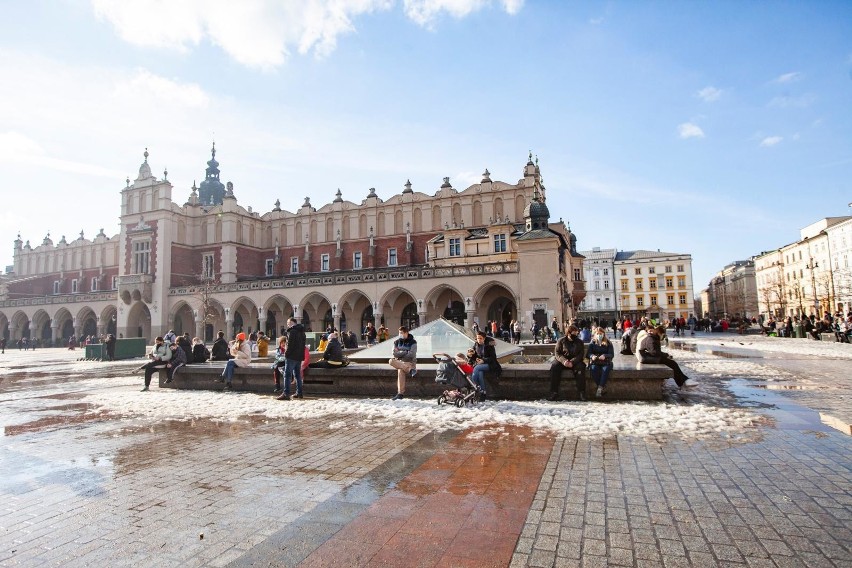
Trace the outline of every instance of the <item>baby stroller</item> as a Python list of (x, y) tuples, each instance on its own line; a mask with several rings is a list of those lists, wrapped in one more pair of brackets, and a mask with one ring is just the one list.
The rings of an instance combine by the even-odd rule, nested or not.
[(470, 376), (461, 370), (453, 358), (446, 354), (434, 354), (435, 359), (438, 364), (435, 381), (448, 387), (437, 399), (437, 404), (454, 404), (460, 408), (469, 403), (473, 403), (479, 399), (481, 389), (471, 380)]

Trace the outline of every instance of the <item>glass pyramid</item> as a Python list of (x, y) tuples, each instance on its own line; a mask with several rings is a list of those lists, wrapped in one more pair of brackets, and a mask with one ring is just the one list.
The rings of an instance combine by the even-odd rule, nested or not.
[[(447, 353), (452, 356), (458, 353), (464, 353), (475, 343), (475, 335), (473, 331), (457, 325), (445, 319), (439, 318), (410, 331), (417, 342), (417, 360), (421, 363), (434, 362), (433, 353)], [(377, 362), (385, 362), (392, 357), (394, 335), (388, 340), (371, 347), (349, 355), (348, 358), (354, 362), (366, 363)], [(495, 339), (495, 348), (498, 359), (503, 361), (514, 355), (521, 353), (522, 349), (516, 345)]]

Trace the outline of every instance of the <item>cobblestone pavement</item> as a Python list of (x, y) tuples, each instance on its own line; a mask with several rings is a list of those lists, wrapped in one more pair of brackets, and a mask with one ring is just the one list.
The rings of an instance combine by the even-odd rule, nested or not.
[[(605, 566), (852, 566), (852, 437), (823, 422), (814, 408), (834, 408), (834, 415), (848, 410), (824, 399), (848, 394), (845, 375), (830, 388), (807, 388), (808, 399), (788, 397), (788, 391), (760, 388), (765, 379), (731, 376), (708, 381), (695, 393), (668, 392), (668, 404), (706, 404), (750, 408), (764, 417), (740, 437), (691, 439), (680, 435), (576, 437), (509, 427), (442, 432), (419, 429), (398, 421), (362, 421), (346, 416), (289, 421), (252, 416), (229, 422), (206, 419), (151, 422), (89, 407), (82, 399), (91, 388), (129, 389), (127, 382), (93, 386), (91, 377), (127, 374), (133, 363), (104, 364), (102, 372), (61, 372), (49, 367), (27, 370), (49, 350), (0, 360), (0, 549), (1, 566)], [(810, 384), (842, 367), (842, 362), (816, 363), (800, 384)]]

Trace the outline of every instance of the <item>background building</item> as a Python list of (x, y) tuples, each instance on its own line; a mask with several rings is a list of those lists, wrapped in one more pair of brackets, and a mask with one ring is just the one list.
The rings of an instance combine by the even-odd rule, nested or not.
[(19, 238), (14, 243), (14, 273), (0, 299), (0, 333), (12, 339), (31, 337), (56, 342), (74, 335), (113, 333), (149, 339), (170, 329), (210, 339), (219, 328), (228, 332), (262, 330), (276, 336), (291, 315), (311, 329), (362, 327), (368, 321), (413, 327), (442, 316), (464, 325), (492, 320), (505, 324), (517, 318), (525, 331), (534, 319), (542, 323), (570, 318), (585, 296), (582, 257), (576, 250), (576, 238), (561, 221), (552, 224), (538, 165), (530, 157), (517, 184), (492, 181), (487, 169), (478, 183), (458, 192), (447, 177), (432, 195), (414, 190), (409, 182), (389, 200), (381, 200), (372, 187), (361, 202), (345, 201), (339, 189), (333, 201), (315, 209), (308, 196), (297, 212), (284, 211), (277, 200), (272, 210), (262, 214), (238, 205), (233, 183), (222, 184), (214, 145), (200, 189), (193, 186), (184, 205), (174, 203), (167, 171), (160, 180), (152, 174), (147, 149), (136, 179), (121, 190), (120, 233), (109, 237), (102, 231), (93, 239), (60, 240), (55, 246), (49, 235), (35, 248)]
[(616, 308), (619, 314), (634, 319), (644, 316), (656, 319), (672, 319), (676, 317), (689, 318), (693, 313), (693, 287), (691, 255), (687, 254), (655, 251), (639, 250), (635, 251), (620, 251), (615, 255), (614, 264), (615, 277), (618, 284), (618, 304)]
[(702, 316), (718, 319), (734, 319), (745, 318), (750, 319), (759, 315), (758, 296), (755, 275), (755, 262), (752, 258), (747, 260), (735, 261), (727, 265), (711, 279), (706, 289), (702, 293)]
[(596, 247), (589, 251), (580, 251), (583, 258), (583, 268), (586, 284), (586, 297), (580, 305), (579, 316), (585, 319), (601, 321), (607, 320), (612, 321), (617, 317), (617, 304), (615, 278), (615, 249), (603, 249)]

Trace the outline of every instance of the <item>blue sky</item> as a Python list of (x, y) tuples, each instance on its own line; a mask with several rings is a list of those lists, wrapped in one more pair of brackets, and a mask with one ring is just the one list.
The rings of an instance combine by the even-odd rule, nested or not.
[(340, 0), (272, 1), (36, 0), (5, 3), (0, 32), (0, 160), (4, 199), (0, 214), (0, 267), (11, 263), (15, 234), (37, 246), (49, 230), (53, 239), (118, 233), (119, 193), (126, 177), (135, 178), (146, 146), (155, 176), (168, 168), (176, 202), (184, 203), (194, 180), (201, 181), (214, 134), (224, 182), (232, 180), (239, 203), (265, 213), (278, 198), (286, 210), (296, 210), (308, 194), (316, 207), (331, 201), (339, 187), (345, 199), (360, 203), (372, 186), (383, 199), (399, 192), (409, 177), (415, 190), (433, 194), (448, 175), (456, 189), (464, 189), (488, 167), (494, 180), (517, 182), (530, 149), (539, 158), (553, 220), (568, 220), (581, 248), (656, 249), (692, 253), (696, 292), (722, 265), (798, 239), (798, 229), (820, 218), (848, 214), (852, 190), (852, 2), (576, 2), (516, 0)]

